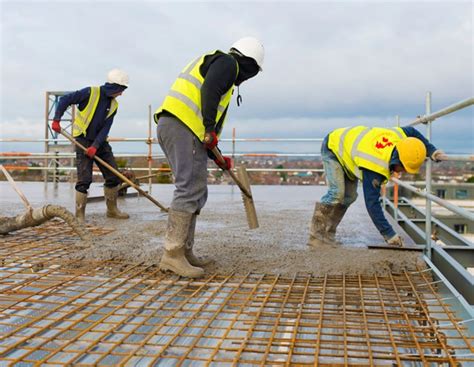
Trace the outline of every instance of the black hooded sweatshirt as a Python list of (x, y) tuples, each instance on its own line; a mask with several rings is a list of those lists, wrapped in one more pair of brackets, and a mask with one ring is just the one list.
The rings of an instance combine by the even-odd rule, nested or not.
[[(204, 78), (204, 82), (201, 88), (201, 98), (203, 121), (206, 132), (216, 131), (217, 134), (222, 128), (222, 124), (225, 118), (227, 112), (227, 108), (216, 123), (217, 110), (221, 97), (234, 85), (238, 86), (243, 82), (257, 75), (259, 68), (256, 62), (251, 58), (232, 53), (227, 54), (217, 50), (215, 54), (206, 56), (203, 63), (200, 68), (200, 73)], [(237, 69), (236, 60), (240, 68)]]

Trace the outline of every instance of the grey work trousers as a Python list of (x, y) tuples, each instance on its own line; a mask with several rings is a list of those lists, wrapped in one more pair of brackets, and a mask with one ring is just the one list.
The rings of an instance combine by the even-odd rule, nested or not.
[(176, 188), (174, 192), (173, 199), (170, 206), (172, 210), (198, 214), (205, 204), (207, 200), (208, 193), (207, 186), (207, 151), (204, 145), (191, 131), (188, 127), (177, 118), (170, 116), (161, 116), (158, 121), (157, 134), (159, 143), (170, 165), (175, 181)]

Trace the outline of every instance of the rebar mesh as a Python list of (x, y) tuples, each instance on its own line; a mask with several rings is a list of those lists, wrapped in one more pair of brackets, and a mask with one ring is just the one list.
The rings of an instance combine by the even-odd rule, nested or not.
[[(76, 239), (61, 222), (57, 221), (40, 227), (23, 230), (0, 239), (0, 365), (34, 365), (167, 366), (296, 365), (300, 366), (369, 365), (409, 365), (419, 362), (423, 365), (454, 365), (473, 362), (473, 341), (455, 315), (440, 297), (429, 270), (413, 269), (388, 276), (347, 275), (315, 277), (310, 274), (297, 274), (292, 278), (271, 274), (223, 275), (214, 273), (196, 281), (161, 273), (157, 267), (109, 261), (82, 263), (62, 260)], [(107, 229), (91, 228), (97, 234), (107, 233)]]

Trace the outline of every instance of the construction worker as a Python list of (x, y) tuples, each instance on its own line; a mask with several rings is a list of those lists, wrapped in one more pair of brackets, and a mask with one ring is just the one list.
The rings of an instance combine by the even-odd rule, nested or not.
[[(67, 108), (72, 105), (79, 105), (72, 128), (74, 139), (88, 149), (86, 153), (77, 146), (76, 153), (77, 181), (75, 187), (76, 217), (81, 222), (85, 222), (85, 212), (88, 190), (92, 181), (93, 157), (97, 156), (116, 169), (117, 165), (110, 145), (106, 140), (118, 108), (116, 97), (120, 96), (128, 86), (129, 80), (128, 74), (119, 69), (113, 69), (108, 73), (107, 81), (104, 85), (87, 87), (65, 95), (58, 102), (51, 128), (57, 132), (61, 132), (60, 120)], [(104, 193), (107, 209), (107, 217), (121, 219), (128, 219), (129, 215), (117, 209), (117, 200), (120, 181), (116, 176), (100, 163), (96, 162), (105, 180)]]
[[(197, 58), (184, 67), (159, 108), (155, 112), (154, 117), (157, 127), (158, 141), (170, 164), (175, 180), (175, 189), (169, 212), (164, 252), (160, 264), (161, 270), (169, 270), (182, 276), (191, 277), (201, 277), (204, 273), (203, 267), (210, 261), (194, 256), (193, 249), (196, 218), (207, 201), (207, 160), (210, 156), (222, 170), (229, 170), (232, 166), (232, 159), (224, 156), (225, 164), (219, 162), (210, 150), (217, 146), (224, 124), (234, 87), (255, 76), (261, 71), (264, 57), (264, 48), (260, 41), (252, 37), (245, 37), (234, 43), (228, 53), (217, 50), (201, 56)], [(241, 97), (238, 93), (237, 104), (241, 103)]]
[(388, 245), (399, 247), (404, 245), (401, 237), (394, 230), (384, 216), (379, 199), (381, 186), (390, 178), (392, 172), (405, 172), (416, 175), (427, 156), (437, 162), (444, 153), (436, 148), (430, 143), (413, 127), (373, 128), (362, 126), (356, 126), (337, 129), (328, 134), (322, 143), (321, 154), (328, 184), (328, 191), (316, 205), (310, 227), (310, 236), (308, 245), (313, 246), (324, 244), (334, 244), (336, 229), (348, 208), (357, 199), (357, 185), (358, 179), (362, 181), (364, 197), (367, 210), (374, 224), (384, 238)]

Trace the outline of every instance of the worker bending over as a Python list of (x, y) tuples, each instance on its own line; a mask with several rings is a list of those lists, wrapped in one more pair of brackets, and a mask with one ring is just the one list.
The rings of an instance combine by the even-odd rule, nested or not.
[(381, 185), (387, 182), (393, 172), (407, 172), (411, 174), (417, 173), (427, 156), (435, 161), (439, 161), (440, 157), (444, 153), (433, 146), (414, 127), (403, 127), (385, 128), (360, 126), (337, 129), (328, 134), (322, 143), (321, 154), (328, 184), (328, 191), (316, 205), (310, 227), (310, 236), (308, 245), (312, 246), (334, 243), (336, 229), (348, 208), (357, 199), (357, 185), (358, 179), (362, 181), (364, 197), (367, 210), (374, 224), (389, 245), (398, 247), (403, 246), (403, 240), (394, 230), (385, 218), (379, 201)]
[[(159, 108), (154, 115), (159, 143), (167, 158), (174, 176), (176, 189), (170, 206), (165, 243), (165, 251), (160, 263), (161, 270), (169, 270), (182, 276), (191, 277), (201, 277), (204, 273), (203, 267), (210, 261), (195, 256), (193, 250), (196, 219), (207, 200), (207, 161), (209, 156), (223, 170), (231, 170), (232, 162), (229, 157), (224, 157), (225, 164), (221, 164), (210, 151), (216, 146), (223, 128), (234, 87), (258, 74), (262, 67), (264, 56), (263, 45), (254, 37), (245, 37), (234, 43), (227, 54), (219, 50), (200, 56), (184, 67)], [(238, 94), (236, 104), (240, 104), (241, 98)]]
[[(79, 105), (72, 127), (73, 136), (77, 142), (87, 148), (87, 153), (76, 146), (76, 153), (77, 181), (75, 186), (76, 216), (79, 221), (84, 222), (88, 190), (92, 181), (93, 158), (96, 155), (117, 170), (117, 165), (110, 145), (106, 140), (118, 108), (116, 97), (120, 96), (128, 86), (129, 77), (123, 70), (113, 69), (108, 74), (108, 80), (104, 85), (87, 87), (65, 95), (60, 99), (55, 112), (52, 129), (57, 132), (61, 132), (60, 120), (67, 108), (72, 105)], [(128, 214), (121, 212), (117, 207), (118, 188), (120, 181), (116, 176), (100, 163), (96, 162), (105, 180), (104, 189), (108, 217), (120, 219), (129, 219)]]

